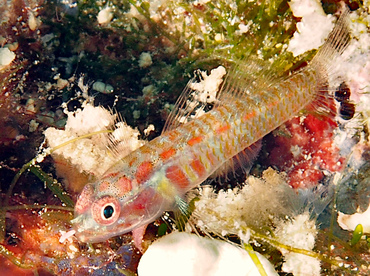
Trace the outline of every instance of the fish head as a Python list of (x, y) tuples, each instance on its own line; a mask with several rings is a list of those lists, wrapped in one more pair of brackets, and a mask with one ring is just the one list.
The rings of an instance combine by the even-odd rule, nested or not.
[(129, 232), (141, 226), (151, 223), (162, 214), (165, 209), (164, 198), (151, 186), (146, 184), (122, 190), (122, 178), (115, 181), (109, 181), (103, 180), (93, 184), (87, 184), (84, 188), (77, 201), (75, 208), (75, 218), (71, 221), (77, 237), (81, 242), (101, 242), (106, 240), (111, 237)]

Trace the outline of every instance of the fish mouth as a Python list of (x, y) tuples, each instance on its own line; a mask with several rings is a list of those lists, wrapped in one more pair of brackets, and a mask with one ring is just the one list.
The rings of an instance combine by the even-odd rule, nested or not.
[(126, 229), (122, 231), (118, 232), (112, 229), (112, 231), (99, 229), (100, 230), (92, 230), (76, 231), (75, 235), (79, 241), (87, 243), (96, 243), (103, 242), (109, 239), (110, 238), (124, 234), (125, 234), (131, 231), (131, 229)]
[(84, 220), (82, 216), (79, 216), (71, 221), (73, 224), (73, 229), (76, 231), (75, 235), (79, 241), (87, 243), (97, 243), (106, 241), (110, 238), (131, 232), (134, 229), (143, 225), (143, 220), (140, 220), (133, 224), (125, 223), (113, 226), (93, 227), (96, 225), (91, 225), (89, 226), (88, 222)]
[[(111, 235), (105, 234), (101, 235), (101, 232), (91, 231), (86, 231), (82, 232), (76, 232), (75, 235), (79, 241), (80, 241), (84, 243), (98, 243), (103, 242), (110, 238), (114, 236), (115, 235)], [(98, 232), (99, 234), (99, 236), (95, 236), (97, 235)]]

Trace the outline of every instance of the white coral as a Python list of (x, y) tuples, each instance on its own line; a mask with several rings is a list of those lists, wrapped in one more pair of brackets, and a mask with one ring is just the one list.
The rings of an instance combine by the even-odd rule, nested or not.
[(272, 216), (274, 218), (284, 217), (292, 212), (291, 200), (293, 197), (294, 192), (291, 188), (285, 181), (283, 176), (270, 168), (264, 172), (262, 179), (251, 176), (248, 177), (246, 184), (240, 189), (236, 188), (232, 190), (225, 191), (221, 191), (216, 195), (211, 187), (203, 187), (200, 191), (199, 200), (195, 202), (196, 223), (198, 227), (204, 231), (209, 232), (219, 233), (223, 235), (230, 234), (236, 234), (245, 239), (244, 242), (248, 242), (248, 235), (244, 231), (250, 227), (257, 228), (270, 225)]
[[(49, 146), (53, 148), (81, 136), (91, 134), (91, 136), (77, 139), (72, 142), (67, 144), (54, 152), (53, 157), (61, 158), (72, 165), (74, 169), (82, 173), (92, 174), (96, 176), (100, 176), (111, 166), (117, 161), (116, 152), (120, 152), (120, 158), (141, 146), (145, 143), (138, 139), (139, 133), (137, 130), (132, 128), (123, 122), (116, 122), (116, 116), (102, 107), (95, 107), (89, 104), (84, 104), (83, 109), (75, 112), (68, 112), (68, 119), (64, 130), (59, 130), (52, 127), (46, 129), (44, 133)], [(103, 131), (105, 133), (93, 135), (93, 132)], [(106, 130), (115, 129), (111, 134)]]
[[(274, 232), (277, 239), (283, 244), (302, 249), (308, 250), (312, 250), (314, 247), (317, 234), (316, 226), (314, 220), (310, 220), (310, 216), (308, 212), (299, 215), (288, 221), (281, 221)], [(320, 276), (320, 260), (314, 258), (306, 255), (292, 252), (286, 250), (282, 250), (285, 260), (282, 269), (285, 272), (292, 273), (296, 276), (305, 275), (316, 276)]]
[[(333, 16), (329, 15), (325, 15), (321, 5), (318, 1), (314, 0), (294, 0), (289, 2), (289, 4), (292, 10), (294, 15), (302, 18), (300, 22), (297, 23), (297, 32), (295, 32), (293, 38), (289, 41), (288, 51), (292, 52), (295, 57), (305, 52), (310, 50), (319, 48), (324, 42), (334, 25), (333, 20)], [(321, 26), (318, 30), (317, 26)]]

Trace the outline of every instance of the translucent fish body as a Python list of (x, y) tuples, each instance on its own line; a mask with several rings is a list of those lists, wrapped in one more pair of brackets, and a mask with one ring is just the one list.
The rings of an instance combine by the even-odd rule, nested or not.
[(118, 161), (114, 166), (110, 168), (98, 182), (86, 185), (78, 200), (75, 209), (76, 217), (73, 221), (76, 234), (80, 240), (92, 242), (102, 241), (110, 237), (131, 231), (155, 220), (166, 210), (175, 209), (179, 199), (189, 190), (199, 185), (226, 162), (250, 146), (312, 103), (326, 99), (322, 93), (328, 72), (328, 64), (335, 53), (342, 51), (345, 45), (346, 32), (340, 24), (332, 36), (319, 52), (310, 65), (304, 69), (286, 78), (272, 81), (259, 87), (248, 85), (243, 90), (243, 83), (225, 85), (218, 98), (220, 103), (209, 112), (185, 124), (174, 127)]

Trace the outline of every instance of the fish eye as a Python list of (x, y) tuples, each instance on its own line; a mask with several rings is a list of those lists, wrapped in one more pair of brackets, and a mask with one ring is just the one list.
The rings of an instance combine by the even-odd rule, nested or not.
[(107, 205), (103, 210), (103, 214), (106, 219), (109, 219), (114, 213), (114, 209), (112, 205)]
[(119, 217), (120, 213), (120, 204), (118, 200), (114, 197), (112, 196), (103, 196), (94, 202), (91, 208), (93, 218), (98, 224), (105, 225), (110, 225), (116, 222)]

